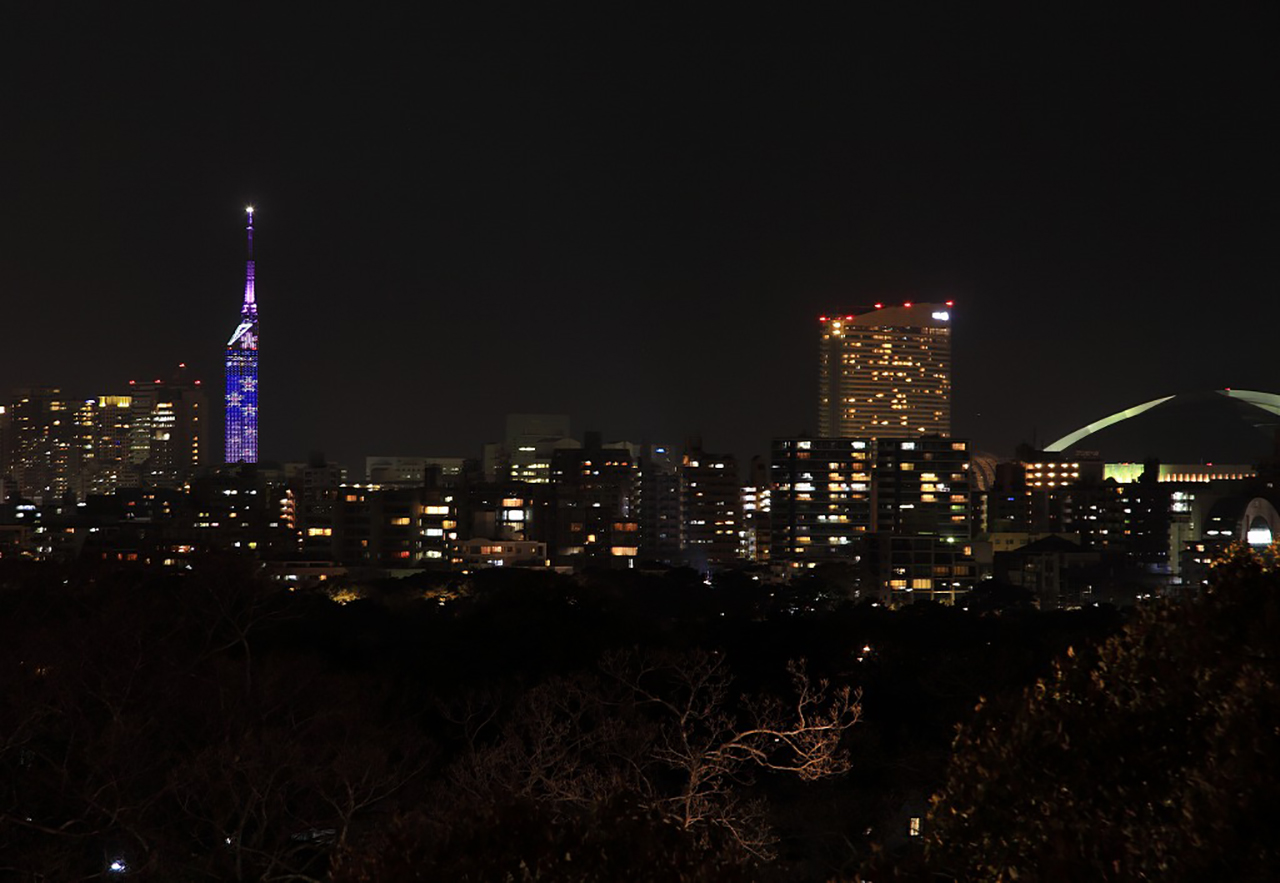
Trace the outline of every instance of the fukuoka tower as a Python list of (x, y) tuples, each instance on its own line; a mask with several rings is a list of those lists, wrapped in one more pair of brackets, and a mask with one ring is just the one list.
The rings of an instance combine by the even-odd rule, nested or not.
[(254, 285), (253, 222), (253, 208), (248, 206), (246, 282), (240, 322), (227, 345), (225, 368), (226, 386), (225, 409), (225, 463), (256, 463), (258, 458), (258, 341), (259, 327)]

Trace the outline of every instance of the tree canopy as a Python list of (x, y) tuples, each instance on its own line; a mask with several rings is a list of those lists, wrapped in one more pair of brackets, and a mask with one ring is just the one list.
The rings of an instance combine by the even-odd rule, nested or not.
[(983, 881), (1272, 880), (1280, 863), (1280, 841), (1274, 836), (1280, 790), (1280, 574), (1275, 553), (1236, 548), (1216, 566), (1211, 590), (1191, 602), (1155, 604), (1139, 613), (1121, 632), (1094, 649), (1072, 650), (1023, 694), (982, 701), (972, 722), (960, 730), (945, 787), (936, 796), (927, 821), (925, 865), (931, 878)]

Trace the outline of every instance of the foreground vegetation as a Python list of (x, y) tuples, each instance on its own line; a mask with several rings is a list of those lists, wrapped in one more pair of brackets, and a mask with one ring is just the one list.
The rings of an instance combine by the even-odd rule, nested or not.
[[(32, 881), (127, 877), (173, 881), (656, 880), (1015, 879), (1185, 879), (1229, 867), (1243, 879), (1272, 858), (1256, 835), (1267, 814), (1261, 795), (1274, 786), (1276, 575), (1268, 564), (1244, 555), (1228, 568), (1220, 590), (1196, 605), (1145, 611), (1129, 623), (1113, 609), (1039, 614), (995, 593), (964, 610), (923, 607), (897, 611), (843, 601), (833, 581), (815, 578), (787, 589), (767, 588), (734, 574), (708, 587), (693, 572), (591, 574), (575, 579), (535, 573), (487, 573), (466, 584), (423, 577), (330, 594), (293, 592), (265, 583), (242, 562), (212, 559), (181, 575), (80, 571), (4, 561), (0, 574), (0, 872)], [(911, 819), (925, 816), (920, 837), (910, 837)]]

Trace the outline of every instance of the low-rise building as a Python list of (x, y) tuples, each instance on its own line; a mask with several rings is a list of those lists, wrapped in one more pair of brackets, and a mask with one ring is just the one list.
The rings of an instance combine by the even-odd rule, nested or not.
[(541, 568), (550, 566), (545, 543), (531, 541), (492, 539), (475, 537), (459, 543), (460, 563), (466, 569), (476, 569), (499, 566)]

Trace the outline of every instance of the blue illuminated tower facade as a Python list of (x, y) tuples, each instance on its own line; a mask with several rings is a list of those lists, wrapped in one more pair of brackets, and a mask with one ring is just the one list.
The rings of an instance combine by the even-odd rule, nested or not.
[(253, 220), (253, 207), (248, 207), (246, 282), (240, 322), (227, 345), (226, 359), (225, 438), (225, 459), (227, 463), (255, 463), (258, 459), (258, 345), (259, 327), (254, 285)]

